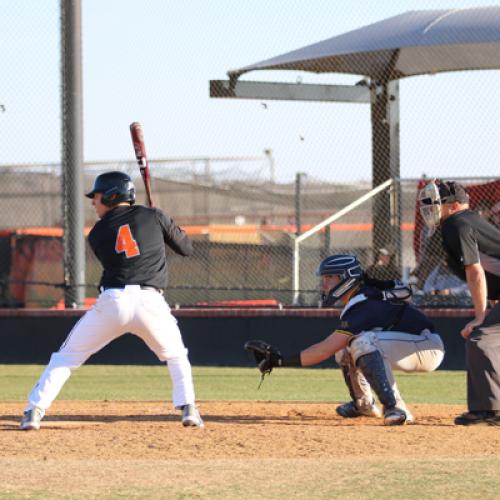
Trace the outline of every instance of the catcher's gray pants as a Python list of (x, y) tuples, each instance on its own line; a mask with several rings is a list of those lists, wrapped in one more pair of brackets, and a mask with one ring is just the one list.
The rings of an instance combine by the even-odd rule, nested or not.
[(425, 330), (420, 335), (391, 331), (374, 331), (361, 333), (353, 339), (348, 347), (336, 354), (336, 361), (341, 366), (349, 366), (349, 374), (358, 407), (370, 406), (374, 398), (370, 387), (363, 375), (356, 365), (358, 358), (365, 354), (379, 350), (383, 357), (387, 376), (395, 395), (398, 407), (406, 411), (406, 406), (399, 392), (393, 374), (393, 369), (408, 372), (427, 372), (434, 371), (442, 362), (444, 355), (444, 348), (442, 340), (438, 334)]
[(467, 395), (468, 407), (469, 411), (477, 411), (500, 410), (500, 302), (498, 302), (486, 317), (482, 325), (473, 329), (472, 333), (466, 340)]

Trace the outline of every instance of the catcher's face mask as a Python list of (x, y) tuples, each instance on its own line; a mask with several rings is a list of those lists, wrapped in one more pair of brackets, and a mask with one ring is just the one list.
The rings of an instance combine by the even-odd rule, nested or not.
[(337, 254), (325, 258), (321, 263), (316, 273), (321, 278), (321, 300), (323, 308), (332, 306), (343, 298), (349, 292), (359, 285), (362, 279), (363, 272), (360, 264), (356, 256), (349, 254)]
[(356, 286), (359, 282), (358, 278), (342, 275), (323, 275), (321, 278), (321, 301), (323, 307), (331, 307), (343, 299), (346, 294)]
[(435, 181), (432, 181), (425, 186), (419, 193), (419, 206), (420, 212), (425, 224), (430, 229), (431, 235), (439, 225), (441, 218), (441, 212), (442, 202), (438, 187)]

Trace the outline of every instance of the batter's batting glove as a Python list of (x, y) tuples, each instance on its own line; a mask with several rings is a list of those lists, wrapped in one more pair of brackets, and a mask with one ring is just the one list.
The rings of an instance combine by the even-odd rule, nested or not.
[(250, 340), (244, 343), (244, 349), (248, 352), (252, 353), (254, 357), (259, 370), (263, 376), (270, 373), (274, 367), (282, 366), (283, 357), (279, 351), (268, 343), (262, 340)]

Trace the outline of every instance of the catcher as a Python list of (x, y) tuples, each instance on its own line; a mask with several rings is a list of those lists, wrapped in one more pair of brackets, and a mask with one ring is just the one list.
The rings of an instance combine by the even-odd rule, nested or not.
[[(283, 356), (279, 350), (263, 341), (252, 340), (245, 343), (245, 349), (254, 354), (259, 370), (263, 376), (274, 368), (283, 366), (296, 367), (315, 365), (334, 355), (341, 369), (352, 400), (335, 408), (337, 414), (347, 419), (360, 416), (383, 417), (385, 425), (400, 425), (413, 422), (414, 418), (401, 396), (395, 381), (392, 370), (397, 369), (407, 372), (427, 372), (435, 370), (443, 360), (444, 348), (440, 336), (433, 332), (433, 325), (427, 317), (407, 301), (411, 296), (411, 290), (396, 281), (380, 281), (366, 278), (356, 255), (340, 254), (324, 258), (319, 267), (317, 273), (321, 280), (322, 306), (330, 307), (339, 302), (344, 306), (340, 316), (340, 326), (322, 341), (290, 356)], [(375, 402), (372, 390), (383, 406), (383, 413)]]

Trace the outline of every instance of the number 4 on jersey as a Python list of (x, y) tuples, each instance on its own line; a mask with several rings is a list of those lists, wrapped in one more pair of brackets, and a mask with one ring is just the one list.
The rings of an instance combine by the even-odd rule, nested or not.
[(122, 253), (124, 252), (127, 258), (138, 256), (140, 253), (140, 251), (136, 241), (133, 237), (129, 224), (127, 224), (119, 227), (115, 244), (115, 249), (116, 253)]

